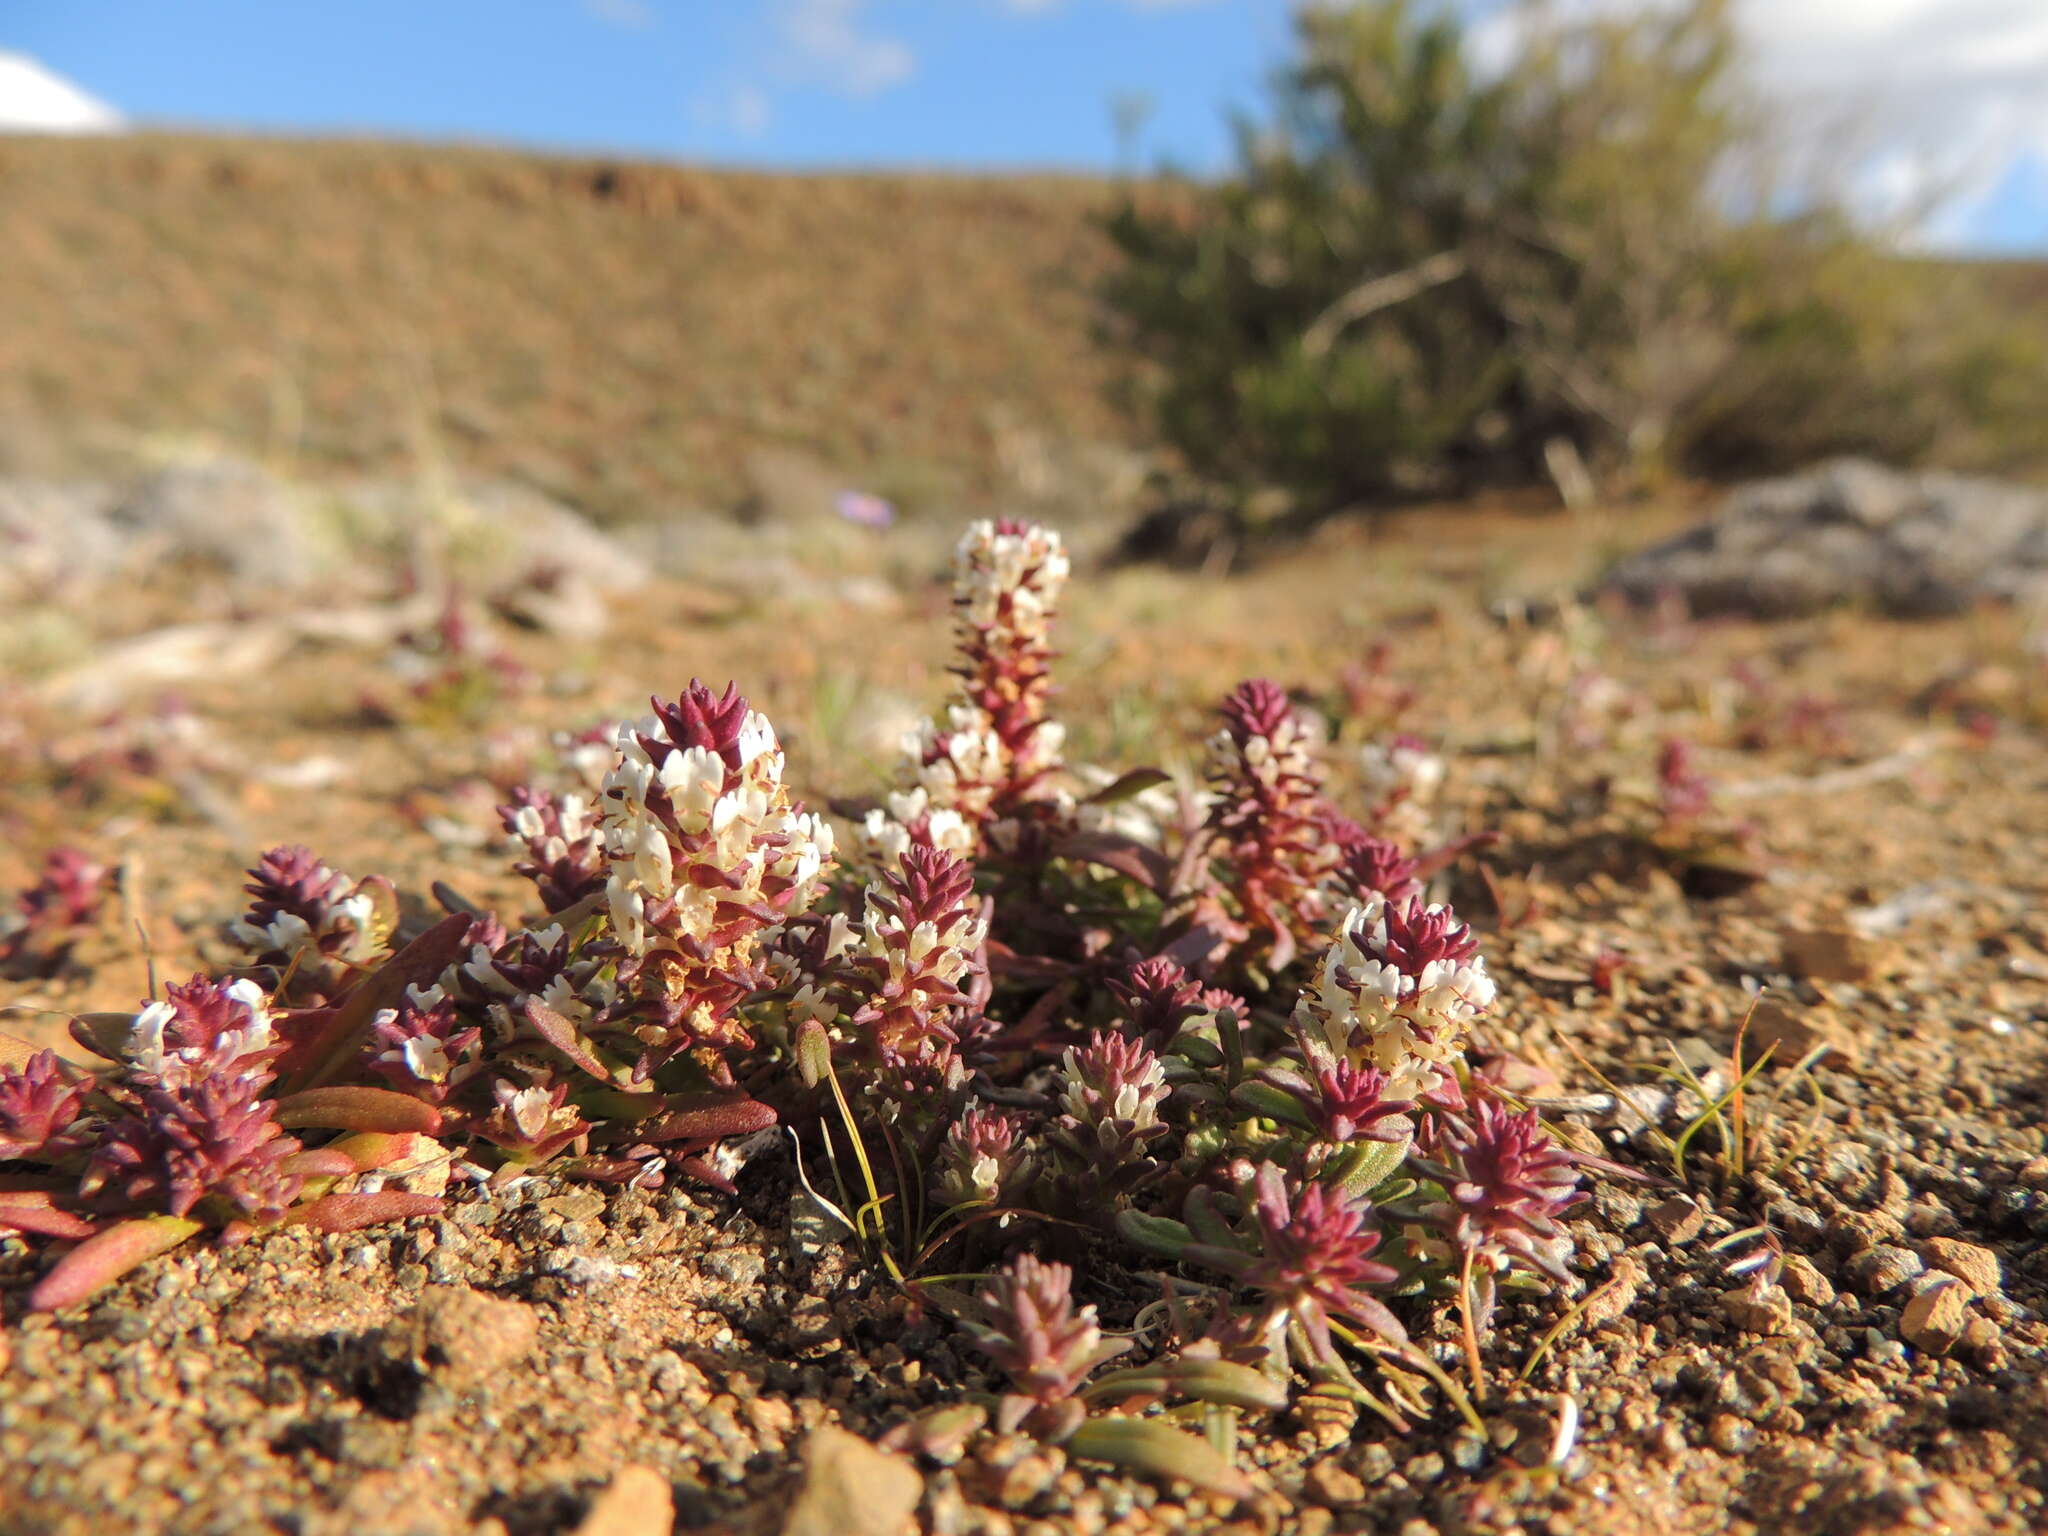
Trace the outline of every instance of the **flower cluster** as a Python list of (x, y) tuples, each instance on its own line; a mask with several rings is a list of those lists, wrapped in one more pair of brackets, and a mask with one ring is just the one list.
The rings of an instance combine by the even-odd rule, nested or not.
[(1571, 1251), (1570, 1239), (1559, 1227), (1557, 1219), (1587, 1197), (1578, 1190), (1578, 1173), (1572, 1157), (1544, 1130), (1535, 1111), (1510, 1112), (1490, 1099), (1479, 1099), (1469, 1116), (1446, 1119), (1444, 1161), (1420, 1166), (1441, 1184), (1446, 1198), (1423, 1213), (1460, 1251), (1470, 1250), (1496, 1270), (1518, 1263), (1561, 1282), (1567, 1278), (1564, 1261)]
[(284, 1165), (302, 1146), (274, 1122), (275, 1101), (261, 1096), (268, 1074), (175, 1078), (139, 1089), (129, 1113), (114, 1121), (94, 1150), (80, 1189), (88, 1199), (107, 1189), (129, 1207), (160, 1207), (172, 1216), (186, 1216), (203, 1197), (217, 1197), (241, 1217), (276, 1222), (290, 1208), (304, 1186), (304, 1175)]
[(1061, 766), (1065, 728), (1047, 717), (1051, 685), (1050, 623), (1071, 567), (1058, 533), (1030, 523), (984, 520), (971, 525), (955, 549), (953, 578), (956, 642), (956, 691), (940, 713), (905, 740), (904, 782), (885, 810), (871, 812), (861, 830), (862, 855), (883, 869), (908, 846), (940, 846), (965, 855), (984, 853), (990, 844), (1013, 851), (1024, 828), (1047, 819), (1071, 820), (1071, 803), (1051, 781)]
[(1215, 796), (1208, 825), (1220, 842), (1232, 889), (1247, 922), (1268, 936), (1271, 963), (1284, 967), (1300, 944), (1318, 932), (1328, 909), (1325, 882), (1331, 862), (1326, 826), (1329, 814), (1313, 734), (1279, 686), (1263, 679), (1243, 683), (1222, 705), (1223, 726), (1209, 741), (1209, 777)]
[(1051, 1442), (1067, 1438), (1082, 1422), (1086, 1410), (1075, 1395), (1085, 1380), (1099, 1365), (1127, 1351), (1130, 1341), (1103, 1339), (1094, 1306), (1074, 1308), (1071, 1293), (1073, 1274), (1067, 1265), (1044, 1262), (1026, 1252), (996, 1273), (978, 1298), (985, 1320), (969, 1326), (970, 1336), (981, 1351), (1007, 1374), (1011, 1388), (998, 1407), (997, 1426), (1006, 1431), (1025, 1428)]
[(962, 983), (974, 968), (989, 926), (974, 891), (972, 867), (938, 848), (912, 847), (899, 866), (867, 889), (860, 943), (864, 952), (854, 964), (862, 997), (849, 1023), (880, 1054), (904, 1054), (926, 1039), (957, 1040), (952, 1015), (972, 1002)]
[(1391, 1079), (1375, 1066), (1358, 1066), (1340, 1059), (1317, 1070), (1312, 1081), (1284, 1068), (1269, 1069), (1264, 1078), (1297, 1100), (1309, 1125), (1320, 1138), (1340, 1146), (1359, 1141), (1406, 1144), (1413, 1128), (1406, 1117), (1415, 1107), (1414, 1101), (1390, 1095)]
[(1052, 1129), (1052, 1142), (1095, 1181), (1098, 1193), (1110, 1193), (1141, 1181), (1151, 1171), (1152, 1145), (1170, 1131), (1158, 1112), (1169, 1093), (1163, 1062), (1137, 1038), (1097, 1031), (1082, 1047), (1069, 1047), (1064, 1053), (1059, 1116)]
[(1024, 1176), (1027, 1151), (1022, 1118), (1009, 1112), (974, 1104), (951, 1127), (941, 1145), (933, 1190), (942, 1204), (949, 1208), (967, 1204), (996, 1205), (1004, 1204)]
[(1414, 1098), (1435, 1088), (1460, 1058), (1471, 1023), (1491, 1005), (1496, 992), (1469, 928), (1457, 922), (1449, 908), (1412, 898), (1405, 906), (1375, 899), (1353, 908), (1340, 923), (1336, 937), (1298, 1001), (1294, 1018), (1297, 1042), (1310, 1063), (1372, 1065), (1388, 1075), (1395, 1097)]
[(1400, 1278), (1397, 1270), (1372, 1258), (1381, 1241), (1369, 1200), (1289, 1178), (1271, 1162), (1258, 1166), (1246, 1188), (1252, 1227), (1242, 1247), (1199, 1243), (1186, 1248), (1184, 1257), (1222, 1271), (1265, 1297), (1260, 1329), (1284, 1359), (1283, 1339), (1291, 1323), (1304, 1331), (1316, 1360), (1334, 1359), (1331, 1318), (1347, 1318), (1388, 1341), (1405, 1343), (1406, 1333), (1391, 1311), (1365, 1288), (1390, 1285)]
[(1244, 998), (1225, 989), (1205, 987), (1191, 978), (1180, 963), (1165, 955), (1135, 962), (1121, 976), (1107, 979), (1107, 989), (1120, 1005), (1131, 1032), (1155, 1048), (1165, 1048), (1189, 1023), (1228, 1010), (1241, 1020), (1248, 1013)]
[(323, 1000), (345, 985), (348, 977), (387, 953), (398, 919), (396, 892), (389, 881), (377, 876), (357, 882), (333, 870), (305, 846), (288, 845), (270, 849), (248, 872), (249, 909), (229, 925), (229, 935), (251, 954), (255, 963), (291, 977), (290, 997), (311, 1003)]
[(526, 857), (513, 865), (516, 871), (534, 882), (545, 910), (552, 915), (568, 911), (605, 890), (607, 878), (604, 832), (589, 798), (574, 792), (548, 796), (526, 786), (517, 786), (510, 803), (498, 809), (505, 831), (524, 846)]
[(1361, 777), (1371, 808), (1369, 823), (1401, 846), (1415, 850), (1429, 844), (1435, 836), (1435, 804), (1445, 776), (1445, 762), (1417, 736), (1400, 732), (1384, 742), (1367, 743), (1360, 752)]
[(1681, 738), (1669, 738), (1662, 743), (1657, 757), (1656, 774), (1660, 814), (1666, 826), (1677, 827), (1697, 821), (1713, 807), (1715, 786), (1700, 769), (1693, 744)]
[(370, 1073), (437, 1106), (447, 1103), (449, 1095), (481, 1070), (483, 1029), (463, 1018), (438, 984), (425, 991), (414, 990), (396, 1008), (381, 1010), (374, 1016), (365, 1065)]
[(47, 855), (39, 878), (17, 896), (15, 913), (0, 916), (0, 973), (45, 976), (56, 973), (68, 957), (78, 937), (96, 922), (112, 882), (112, 870), (78, 848), (58, 847)]
[(614, 937), (622, 952), (620, 981), (655, 1006), (641, 1037), (658, 1060), (702, 1045), (721, 1050), (747, 1040), (732, 1015), (755, 983), (754, 965), (764, 933), (809, 908), (834, 851), (831, 827), (793, 802), (783, 781), (784, 759), (771, 724), (730, 685), (721, 696), (695, 680), (675, 703), (655, 702), (653, 716), (618, 732), (619, 755), (600, 795), (607, 871), (605, 890)]
[(1387, 903), (1402, 903), (1422, 894), (1417, 862), (1392, 840), (1376, 837), (1352, 821), (1334, 817), (1330, 835), (1338, 854), (1332, 874), (1333, 884), (1353, 903), (1363, 903), (1377, 898)]
[(267, 996), (253, 980), (241, 979), (223, 983), (196, 974), (188, 984), (166, 986), (164, 999), (148, 1005), (135, 1015), (121, 1056), (130, 1073), (137, 1081), (164, 1088), (182, 1088), (216, 1078), (236, 1080), (267, 1076), (269, 1065), (282, 1050), (274, 1029)]

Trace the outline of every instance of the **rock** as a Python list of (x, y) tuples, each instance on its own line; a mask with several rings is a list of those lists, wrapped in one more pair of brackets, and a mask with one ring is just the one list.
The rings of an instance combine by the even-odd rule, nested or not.
[(1944, 1236), (1925, 1239), (1923, 1247), (1932, 1267), (1963, 1280), (1972, 1295), (1992, 1295), (2002, 1287), (1999, 1259), (1990, 1249)]
[(1833, 1286), (1808, 1259), (1798, 1256), (1786, 1258), (1781, 1271), (1780, 1282), (1784, 1290), (1794, 1301), (1818, 1308), (1825, 1308), (1833, 1302), (1836, 1294)]
[(1767, 998), (1755, 1004), (1745, 1035), (1745, 1062), (1751, 1063), (1773, 1046), (1772, 1065), (1787, 1070), (1805, 1059), (1810, 1052), (1821, 1050), (1820, 1064), (1838, 1066), (1853, 1063), (1856, 1053), (1854, 1043), (1834, 1013), (1822, 1008), (1792, 1008)]
[(1952, 613), (1989, 599), (2023, 601), (2048, 595), (2048, 495), (2021, 486), (1938, 473), (1904, 474), (1866, 460), (1842, 459), (1799, 474), (1738, 488), (1711, 520), (1620, 561), (1603, 584), (1642, 604), (1676, 591), (1696, 613), (1735, 612), (1767, 617), (1807, 612), (1843, 603), (1866, 603), (1896, 614)]
[(583, 1521), (576, 1527), (575, 1536), (669, 1536), (674, 1522), (673, 1500), (668, 1480), (646, 1466), (630, 1465), (621, 1469), (592, 1503)]
[(907, 1459), (882, 1451), (855, 1435), (831, 1425), (820, 1425), (804, 1440), (804, 1467), (796, 1497), (784, 1519), (781, 1536), (901, 1536), (909, 1529), (923, 1491), (923, 1478)]
[(1925, 1265), (1918, 1255), (1905, 1248), (1888, 1244), (1880, 1244), (1859, 1254), (1850, 1262), (1848, 1271), (1851, 1282), (1857, 1289), (1869, 1295), (1881, 1295), (1905, 1284), (1924, 1272)]
[(1928, 1288), (1911, 1299), (1903, 1310), (1900, 1331), (1906, 1342), (1927, 1353), (1944, 1354), (1963, 1336), (1967, 1321), (1967, 1285), (1961, 1281), (1952, 1279)]
[(1795, 1321), (1792, 1300), (1784, 1290), (1771, 1285), (1758, 1294), (1745, 1286), (1723, 1293), (1721, 1300), (1723, 1310), (1733, 1324), (1743, 1332), (1767, 1336), (1776, 1336), (1791, 1332)]
[(1704, 1225), (1705, 1213), (1697, 1203), (1683, 1196), (1674, 1196), (1653, 1207), (1647, 1214), (1648, 1223), (1664, 1238), (1667, 1245), (1678, 1245), (1689, 1241), (1698, 1235)]
[(1868, 982), (1877, 972), (1879, 955), (1873, 942), (1846, 926), (1788, 930), (1782, 937), (1781, 965), (1789, 974), (1809, 980), (1846, 983)]
[(119, 574), (124, 542), (106, 516), (118, 498), (113, 490), (99, 484), (52, 482), (8, 478), (0, 480), (0, 570), (0, 598), (19, 600), (43, 596), (61, 596)]
[(201, 563), (224, 571), (240, 582), (281, 589), (306, 585), (334, 552), (324, 549), (299, 495), (258, 464), (228, 457), (167, 465), (122, 498), (109, 514), (109, 523), (131, 541), (126, 562)]
[(430, 1289), (410, 1314), (416, 1355), (443, 1384), (458, 1393), (481, 1387), (524, 1360), (537, 1342), (539, 1323), (535, 1310), (522, 1302), (452, 1285)]
[(1355, 1474), (1328, 1458), (1315, 1462), (1308, 1471), (1304, 1480), (1304, 1491), (1310, 1500), (1331, 1509), (1341, 1509), (1362, 1503), (1366, 1495), (1365, 1483)]

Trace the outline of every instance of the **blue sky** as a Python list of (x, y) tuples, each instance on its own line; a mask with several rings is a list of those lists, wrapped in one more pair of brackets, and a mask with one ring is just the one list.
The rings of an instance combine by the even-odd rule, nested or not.
[[(630, 153), (731, 164), (1108, 168), (1119, 154), (1110, 103), (1120, 98), (1147, 102), (1138, 159), (1213, 171), (1228, 162), (1227, 110), (1256, 107), (1264, 78), (1286, 52), (1288, 0), (0, 0), (0, 49), (29, 56), (138, 123), (305, 133), (366, 133)], [(1977, 249), (2048, 250), (2048, 0), (1736, 0), (1764, 82), (1774, 93), (1854, 107), (1868, 128), (1866, 185), (1877, 200), (1929, 170), (1966, 191), (1921, 232), (1934, 243)], [(1628, 9), (1660, 0), (1558, 0), (1566, 7)], [(1457, 0), (1477, 16), (1497, 11), (1504, 0)]]

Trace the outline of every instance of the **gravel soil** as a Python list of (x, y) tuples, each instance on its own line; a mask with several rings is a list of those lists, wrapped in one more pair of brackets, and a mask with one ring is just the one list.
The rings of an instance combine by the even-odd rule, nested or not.
[[(741, 1171), (737, 1200), (696, 1188), (615, 1192), (538, 1177), (501, 1189), (455, 1188), (444, 1216), (333, 1238), (295, 1230), (228, 1251), (190, 1246), (57, 1317), (23, 1315), (40, 1257), (0, 1239), (0, 1532), (624, 1533), (644, 1530), (1070, 1532), (2026, 1532), (2048, 1525), (2048, 874), (2048, 663), (2012, 613), (1902, 625), (1848, 613), (1773, 627), (1496, 603), (1496, 590), (1568, 590), (1603, 529), (1479, 518), (1445, 541), (1424, 523), (1331, 535), (1295, 558), (1226, 583), (1143, 571), (1076, 578), (1061, 674), (1078, 757), (1189, 761), (1214, 700), (1241, 675), (1273, 675), (1345, 722), (1331, 761), (1396, 720), (1445, 752), (1444, 831), (1495, 829), (1501, 840), (1446, 877), (1503, 990), (1488, 1036), (1525, 1064), (1564, 1136), (1667, 1183), (1603, 1182), (1577, 1216), (1574, 1290), (1507, 1297), (1485, 1351), (1484, 1435), (1443, 1406), (1405, 1433), (1314, 1399), (1241, 1426), (1237, 1457), (1260, 1491), (1237, 1504), (986, 1431), (913, 1469), (853, 1444), (988, 1381), (957, 1329), (808, 1216), (784, 1142), (764, 1141)], [(489, 807), (549, 751), (547, 731), (616, 716), (696, 675), (736, 678), (781, 725), (813, 803), (874, 786), (896, 731), (943, 689), (945, 598), (936, 584), (761, 583), (743, 593), (664, 582), (631, 595), (601, 642), (505, 635), (534, 682), (464, 703), (363, 709), (402, 693), (378, 655), (300, 652), (260, 680), (199, 677), (179, 686), (185, 728), (131, 751), (148, 698), (109, 722), (66, 715), (24, 677), (0, 752), (0, 877), (17, 884), (58, 840), (123, 861), (127, 902), (55, 977), (0, 983), (9, 1031), (56, 1044), (69, 1012), (136, 1005), (150, 981), (223, 961), (241, 866), (274, 841), (304, 841), (353, 874), (386, 873), (420, 902), (433, 879), (517, 913)], [(1681, 826), (1657, 813), (1656, 755), (1671, 737), (1693, 742), (1711, 805)], [(223, 600), (187, 585), (105, 605), (99, 641)], [(1411, 1307), (1406, 1320), (1455, 1369), (1455, 1318)], [(1769, 1048), (1741, 1103), (1704, 1118), (1695, 1086), (1715, 1100)], [(1114, 1324), (1118, 1271), (1083, 1282)]]

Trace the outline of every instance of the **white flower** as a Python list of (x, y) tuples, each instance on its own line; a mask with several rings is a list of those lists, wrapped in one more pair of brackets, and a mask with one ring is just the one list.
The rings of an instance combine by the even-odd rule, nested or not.
[[(1472, 1022), (1490, 1007), (1497, 994), (1482, 957), (1470, 950), (1469, 936), (1446, 907), (1415, 904), (1391, 914), (1410, 948), (1391, 944), (1388, 904), (1377, 894), (1348, 912), (1309, 985), (1301, 993), (1295, 1012), (1296, 1038), (1312, 1062), (1344, 1059), (1355, 1065), (1374, 1065), (1391, 1076), (1390, 1095), (1406, 1097), (1433, 1089), (1460, 1055)], [(1410, 970), (1415, 946), (1449, 951)]]

